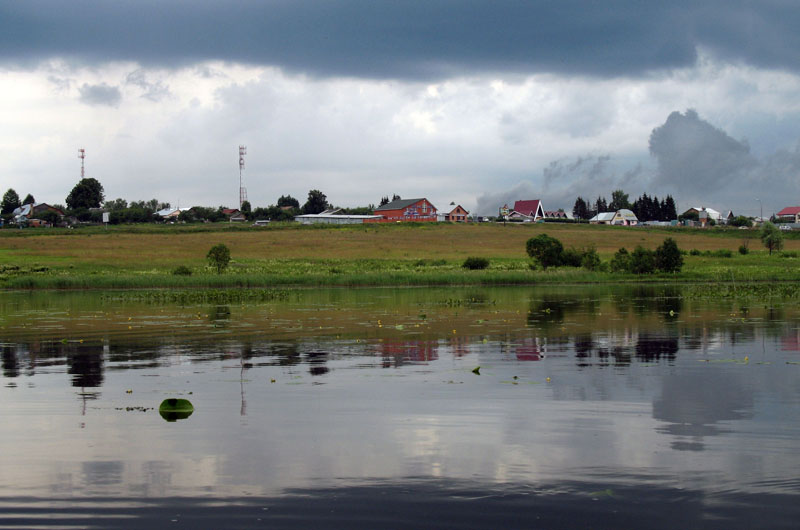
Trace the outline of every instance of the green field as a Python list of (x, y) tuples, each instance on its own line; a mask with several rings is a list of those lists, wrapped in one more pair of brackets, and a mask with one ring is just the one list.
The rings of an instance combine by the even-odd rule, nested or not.
[[(142, 225), (64, 229), (0, 230), (0, 287), (9, 288), (240, 287), (340, 285), (424, 285), (515, 284), (644, 281), (734, 282), (741, 281), (798, 281), (800, 238), (788, 233), (783, 251), (770, 256), (762, 247), (756, 230), (617, 227), (579, 224), (391, 224), (342, 226), (303, 226), (291, 223), (259, 227), (224, 224), (186, 225)], [(604, 262), (621, 246), (631, 250), (638, 245), (654, 250), (667, 237), (672, 237), (686, 254), (681, 274), (636, 276), (563, 267), (544, 271), (531, 269), (524, 242), (542, 232), (559, 239), (565, 247), (596, 248)], [(227, 271), (219, 276), (204, 259), (211, 246), (222, 242), (230, 248), (232, 261)], [(490, 268), (479, 272), (462, 269), (461, 265), (468, 255), (489, 258)], [(177, 266), (186, 266), (193, 272), (189, 277), (171, 274)], [(741, 256), (737, 249), (746, 243), (751, 253)]]

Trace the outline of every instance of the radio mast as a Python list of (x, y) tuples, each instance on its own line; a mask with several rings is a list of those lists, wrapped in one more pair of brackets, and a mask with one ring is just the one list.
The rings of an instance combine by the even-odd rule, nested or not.
[(81, 160), (81, 178), (82, 180), (85, 176), (84, 164), (85, 154), (85, 149), (80, 147), (78, 158), (82, 159)]
[(239, 208), (241, 212), (243, 203), (247, 200), (247, 194), (246, 189), (243, 185), (242, 172), (245, 166), (244, 157), (246, 153), (246, 146), (240, 144), (239, 149), (239, 175), (240, 179), (239, 194)]

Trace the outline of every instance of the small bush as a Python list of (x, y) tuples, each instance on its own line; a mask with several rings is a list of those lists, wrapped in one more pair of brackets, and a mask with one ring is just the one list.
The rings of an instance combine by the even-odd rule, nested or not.
[(699, 256), (702, 254), (701, 251), (700, 251), (696, 249), (691, 249), (689, 252), (690, 255), (695, 256)]
[(731, 258), (733, 254), (731, 250), (725, 249), (721, 249), (711, 252), (708, 254), (714, 257), (725, 258)]
[(614, 255), (609, 265), (612, 272), (628, 272), (630, 268), (630, 255), (625, 248), (620, 248)]
[(742, 255), (746, 255), (750, 252), (749, 251), (748, 247), (744, 245), (740, 245), (738, 249), (738, 252)]
[(207, 258), (211, 266), (217, 269), (218, 274), (220, 274), (228, 267), (230, 260), (230, 251), (226, 245), (220, 243), (211, 248), (207, 254)]
[(654, 256), (656, 269), (665, 272), (679, 272), (683, 264), (683, 258), (675, 241), (671, 238), (666, 238), (660, 246), (656, 250)]
[(798, 256), (798, 252), (796, 251), (786, 251), (781, 253), (781, 257), (786, 258), (797, 258)]
[(645, 249), (638, 245), (631, 254), (630, 259), (629, 272), (636, 274), (648, 274), (653, 273), (656, 269), (656, 259), (655, 252), (650, 250)]
[(569, 248), (564, 250), (561, 255), (560, 265), (574, 267), (580, 267), (581, 265), (584, 254), (584, 252), (575, 248)]
[(172, 273), (173, 275), (184, 276), (189, 276), (192, 274), (191, 270), (187, 267), (183, 265), (181, 265), (174, 269)]
[(596, 271), (602, 269), (602, 264), (599, 256), (595, 248), (592, 247), (584, 251), (581, 261), (581, 265), (584, 269), (592, 271)]
[(552, 266), (558, 266), (561, 262), (563, 251), (563, 246), (560, 241), (545, 234), (540, 234), (539, 236), (529, 239), (526, 243), (526, 250), (529, 256), (538, 262), (544, 270)]
[(462, 267), (471, 270), (480, 270), (485, 269), (489, 267), (489, 261), (487, 258), (479, 257), (468, 257), (462, 265)]

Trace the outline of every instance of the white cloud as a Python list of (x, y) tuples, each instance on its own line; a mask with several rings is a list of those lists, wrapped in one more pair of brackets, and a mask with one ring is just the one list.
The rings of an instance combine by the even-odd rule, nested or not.
[[(75, 67), (63, 62), (46, 63), (37, 70), (5, 70), (0, 77), (0, 114), (5, 117), (0, 137), (0, 173), (8, 186), (50, 202), (62, 202), (79, 176), (78, 147), (87, 148), (87, 174), (101, 180), (109, 198), (148, 199), (153, 197), (176, 204), (233, 205), (238, 199), (238, 145), (248, 145), (244, 178), (250, 200), (256, 206), (271, 204), (284, 193), (303, 199), (311, 188), (321, 189), (335, 205), (350, 206), (376, 203), (383, 195), (426, 196), (443, 209), (452, 201), (474, 210), (480, 196), (502, 195), (522, 182), (529, 185), (531, 195), (545, 197), (548, 209), (571, 208), (576, 196), (608, 195), (620, 183), (630, 195), (666, 193), (649, 180), (657, 164), (647, 151), (650, 133), (674, 111), (696, 108), (702, 118), (737, 141), (746, 138), (754, 153), (780, 168), (793, 159), (800, 128), (790, 117), (800, 114), (800, 104), (795, 97), (800, 81), (796, 75), (724, 64), (705, 54), (697, 66), (647, 79), (593, 79), (552, 75), (463, 77), (435, 83), (363, 80), (351, 78), (314, 79), (266, 67), (210, 62), (177, 69), (149, 69), (135, 63), (113, 63), (100, 68)], [(587, 172), (585, 163), (571, 173), (576, 161), (609, 157), (601, 174)], [(546, 178), (558, 166), (558, 179)], [(750, 204), (750, 198), (726, 199)]]

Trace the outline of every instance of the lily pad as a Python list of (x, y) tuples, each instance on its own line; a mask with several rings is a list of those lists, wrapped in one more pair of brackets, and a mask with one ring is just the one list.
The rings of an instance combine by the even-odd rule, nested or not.
[(188, 418), (194, 412), (194, 408), (189, 400), (176, 398), (170, 398), (163, 400), (159, 407), (159, 413), (167, 422), (174, 422), (178, 420)]

